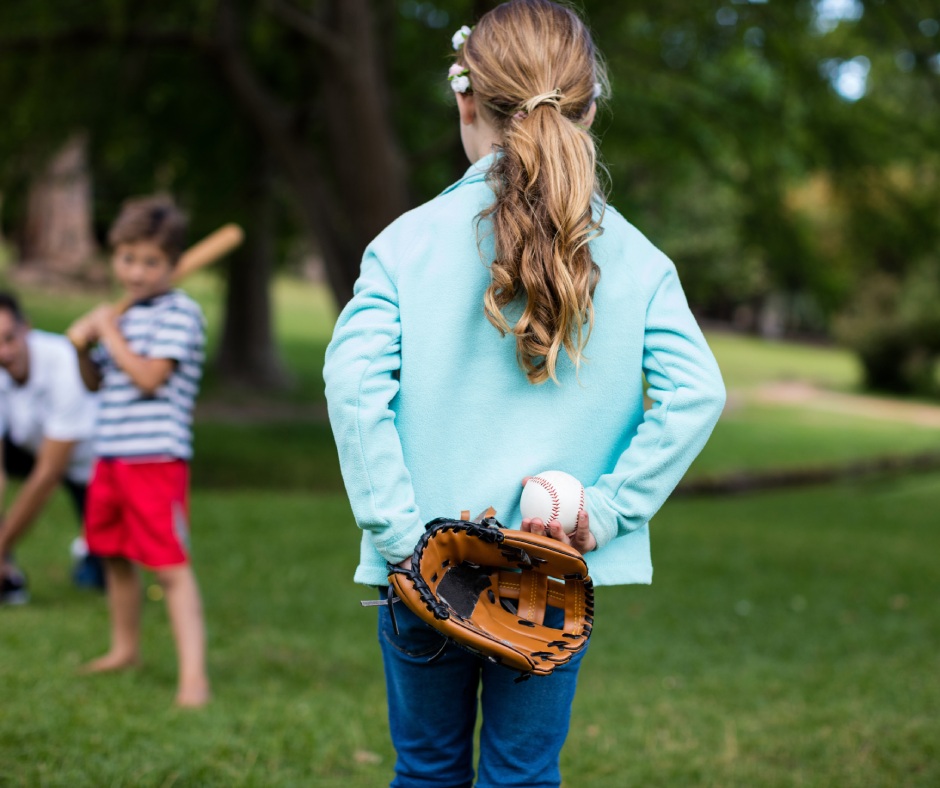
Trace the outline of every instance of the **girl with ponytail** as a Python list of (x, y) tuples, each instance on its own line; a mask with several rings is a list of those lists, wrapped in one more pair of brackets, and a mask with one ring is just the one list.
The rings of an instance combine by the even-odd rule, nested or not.
[[(428, 520), (493, 507), (503, 525), (546, 534), (584, 552), (595, 586), (651, 582), (649, 522), (704, 445), (724, 405), (724, 390), (718, 368), (686, 302), (672, 262), (604, 200), (591, 125), (608, 81), (589, 32), (573, 10), (548, 0), (510, 0), (456, 33), (449, 81), (456, 95), (461, 141), (472, 166), (436, 198), (392, 222), (366, 250), (354, 296), (338, 318), (324, 372), (330, 417), (354, 517), (364, 534), (355, 581), (383, 589), (390, 565), (407, 565)], [(391, 734), (398, 756), (393, 786), (559, 786), (559, 757), (567, 732), (581, 654), (550, 675), (515, 684), (516, 673), (452, 646), (428, 663), (442, 647), (441, 636), (398, 604), (398, 634), (382, 607), (378, 633), (386, 674)], [(520, 480), (548, 469), (565, 470), (585, 484), (585, 505), (574, 533), (565, 534), (559, 523), (520, 519)], [(483, 718), (478, 769), (474, 784), (473, 739), (478, 705)], [(652, 407), (644, 410), (644, 377)]]

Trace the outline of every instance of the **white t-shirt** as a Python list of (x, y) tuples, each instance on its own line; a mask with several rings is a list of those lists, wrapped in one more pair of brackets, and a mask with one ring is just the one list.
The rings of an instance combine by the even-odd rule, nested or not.
[(92, 446), (97, 410), (97, 396), (87, 390), (81, 379), (76, 351), (65, 336), (32, 329), (27, 336), (29, 355), (29, 377), (23, 385), (17, 385), (5, 370), (0, 369), (0, 434), (8, 436), (13, 443), (34, 454), (38, 451), (44, 439), (78, 442), (65, 475), (72, 481), (84, 483), (89, 479), (94, 458)]

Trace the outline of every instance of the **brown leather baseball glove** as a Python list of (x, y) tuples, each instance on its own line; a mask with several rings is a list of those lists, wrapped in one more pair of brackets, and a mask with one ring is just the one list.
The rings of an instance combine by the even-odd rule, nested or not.
[[(484, 658), (522, 672), (518, 680), (534, 675), (547, 675), (584, 648), (592, 631), (594, 608), (593, 587), (584, 558), (576, 549), (548, 537), (504, 528), (492, 517), (479, 522), (439, 518), (427, 524), (425, 534), (415, 549), (410, 570), (389, 566), (390, 608), (394, 616), (393, 591), (412, 612), (452, 641)], [(559, 630), (543, 624), (547, 606), (564, 610), (564, 628)]]

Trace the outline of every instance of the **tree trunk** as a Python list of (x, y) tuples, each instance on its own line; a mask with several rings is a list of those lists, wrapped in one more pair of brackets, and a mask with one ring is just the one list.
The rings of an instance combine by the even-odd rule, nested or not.
[(335, 0), (329, 6), (328, 23), (344, 46), (319, 49), (322, 73), (326, 75), (323, 86), (330, 145), (338, 193), (350, 222), (349, 234), (358, 258), (346, 264), (358, 273), (359, 257), (367, 244), (390, 222), (408, 208), (404, 159), (390, 118), (386, 78), (381, 69), (381, 55), (374, 29), (374, 17), (369, 0)]
[(92, 229), (92, 192), (87, 153), (87, 139), (84, 134), (74, 134), (53, 157), (47, 167), (32, 184), (29, 190), (25, 225), (22, 234), (20, 254), (24, 273), (31, 279), (74, 278), (85, 275), (88, 264), (94, 260), (96, 246)]
[(364, 248), (380, 230), (408, 207), (404, 159), (388, 112), (386, 82), (374, 34), (374, 15), (369, 0), (329, 0), (323, 18), (315, 18), (290, 4), (271, 1), (272, 9), (284, 23), (311, 40), (323, 80), (323, 101), (328, 137), (327, 154), (321, 157), (305, 133), (291, 122), (291, 108), (283, 104), (261, 80), (249, 60), (239, 33), (240, 24), (233, 2), (220, 2), (217, 26), (219, 47), (216, 51), (219, 67), (242, 110), (267, 145), (294, 196), (303, 226), (323, 255), (328, 280), (339, 308), (350, 299)]
[(216, 363), (217, 369), (226, 382), (254, 389), (270, 389), (285, 388), (290, 379), (277, 351), (272, 329), (270, 289), (275, 257), (275, 208), (272, 190), (272, 174), (268, 156), (263, 152), (259, 154), (248, 193), (247, 215), (252, 217), (251, 225), (247, 228), (246, 244), (230, 258), (223, 332)]
[[(297, 15), (297, 9), (287, 5), (288, 23), (314, 39), (324, 77), (324, 101), (328, 123), (328, 155), (321, 157), (304, 131), (293, 122), (293, 111), (266, 85), (253, 65), (242, 34), (242, 21), (235, 1), (222, 0), (217, 7), (215, 38), (208, 49), (240, 110), (258, 134), (259, 142), (291, 191), (303, 227), (323, 257), (328, 282), (339, 308), (351, 298), (363, 250), (376, 233), (407, 208), (405, 166), (387, 108), (386, 77), (382, 72), (373, 29), (374, 19), (368, 0), (330, 0), (325, 27), (311, 18)], [(226, 378), (254, 386), (278, 384), (284, 380), (283, 368), (274, 352), (267, 295), (271, 268), (271, 218), (262, 221), (263, 211), (254, 210), (248, 246), (241, 257), (232, 258), (224, 332), (217, 367)], [(269, 172), (264, 189), (264, 211), (271, 212)]]

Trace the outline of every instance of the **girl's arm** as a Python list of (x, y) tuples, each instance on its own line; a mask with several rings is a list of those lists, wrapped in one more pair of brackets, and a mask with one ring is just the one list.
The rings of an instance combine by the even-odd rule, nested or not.
[(372, 250), (367, 250), (353, 298), (340, 315), (326, 357), (324, 375), (330, 420), (337, 446), (344, 480), (357, 525), (371, 534), (373, 545), (388, 562), (396, 564), (408, 558), (424, 532), (424, 526), (416, 504), (410, 475), (405, 465), (401, 443), (390, 404), (399, 390), (397, 375), (401, 365), (400, 347), (401, 333), (397, 290), (390, 275)]
[(647, 396), (653, 401), (629, 446), (619, 458), (613, 470), (585, 489), (586, 508), (590, 513), (590, 527), (597, 540), (598, 547), (602, 547), (614, 538), (645, 525), (659, 509), (705, 444), (721, 413), (725, 402), (725, 388), (716, 362), (688, 305), (673, 264), (657, 251), (659, 275), (648, 303), (642, 367), (648, 384)]

